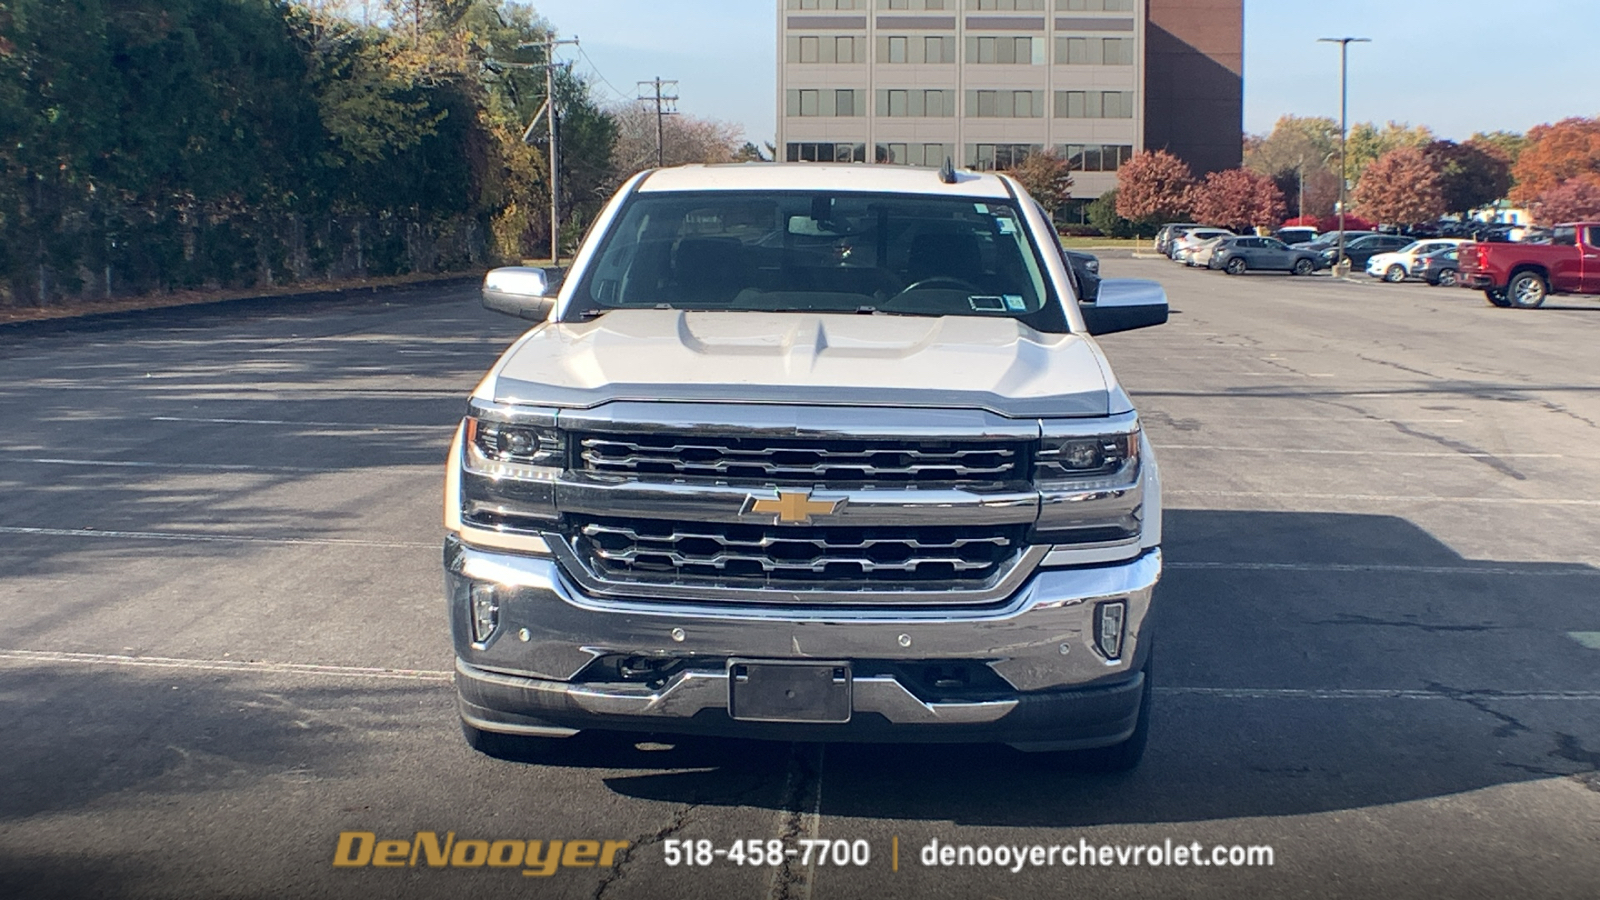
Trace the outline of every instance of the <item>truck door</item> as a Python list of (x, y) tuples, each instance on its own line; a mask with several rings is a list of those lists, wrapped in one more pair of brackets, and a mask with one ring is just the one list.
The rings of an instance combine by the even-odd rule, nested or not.
[(1560, 249), (1550, 255), (1550, 290), (1559, 293), (1576, 292), (1581, 289), (1585, 248), (1578, 247), (1577, 228), (1573, 226), (1560, 226), (1552, 230), (1551, 245)]
[(1600, 226), (1586, 226), (1580, 245), (1582, 257), (1582, 293), (1600, 294)]

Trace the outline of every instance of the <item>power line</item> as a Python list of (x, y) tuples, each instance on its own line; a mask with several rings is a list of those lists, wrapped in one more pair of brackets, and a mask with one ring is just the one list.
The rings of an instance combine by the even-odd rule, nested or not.
[[(658, 167), (664, 166), (664, 116), (678, 114), (675, 107), (668, 108), (680, 99), (676, 92), (678, 83), (676, 80), (663, 80), (658, 76), (650, 81), (641, 81), (637, 83), (642, 92), (648, 87), (653, 89), (653, 94), (641, 94), (638, 99), (644, 102), (653, 102), (656, 108), (657, 128), (657, 147)], [(664, 89), (672, 90), (670, 94), (664, 93)]]
[(614, 93), (618, 98), (626, 101), (630, 99), (627, 95), (610, 82), (600, 71), (598, 67), (583, 48), (579, 45), (578, 49), (579, 53), (588, 64), (598, 80)]

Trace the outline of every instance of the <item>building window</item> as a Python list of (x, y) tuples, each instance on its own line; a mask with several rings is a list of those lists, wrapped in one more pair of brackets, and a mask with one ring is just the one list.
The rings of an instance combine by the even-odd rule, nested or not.
[(786, 7), (791, 10), (844, 10), (867, 9), (866, 0), (787, 0)]
[(1040, 11), (1046, 9), (1045, 0), (968, 0), (967, 5), (968, 10), (997, 11)]
[(917, 38), (906, 36), (881, 36), (877, 37), (877, 59), (879, 63), (902, 64), (945, 64), (955, 62), (955, 36), (937, 36)]
[(939, 10), (954, 9), (955, 0), (878, 0), (877, 8), (883, 10), (894, 10), (898, 11), (911, 10)]
[(1059, 118), (1134, 118), (1134, 91), (1057, 91), (1055, 97), (1055, 116)]
[(1114, 172), (1133, 155), (1133, 146), (1127, 145), (1072, 144), (1056, 146), (1056, 152), (1068, 162), (1071, 171), (1080, 172)]
[(1055, 9), (1059, 11), (1134, 11), (1134, 0), (1056, 0)]
[(786, 98), (786, 115), (792, 117), (857, 117), (866, 115), (865, 90), (848, 90), (789, 89)]
[(980, 36), (967, 38), (967, 59), (969, 63), (988, 64), (1043, 64), (1044, 40), (1027, 37), (997, 37)]
[(1070, 37), (1057, 37), (1056, 42), (1056, 63), (1071, 65), (1134, 65), (1134, 40), (1129, 38)]
[(949, 117), (954, 115), (954, 91), (917, 89), (880, 89), (877, 93), (876, 107), (878, 117)]
[(954, 145), (935, 143), (890, 143), (876, 145), (876, 159), (881, 163), (900, 165), (938, 167), (948, 158), (953, 157)]
[(1042, 151), (1042, 145), (1020, 144), (967, 144), (966, 149), (966, 167), (981, 170), (1004, 170), (1013, 168), (1023, 162), (1028, 156)]
[(866, 145), (862, 143), (822, 143), (800, 142), (786, 144), (786, 159), (790, 162), (827, 162), (866, 163)]
[(968, 90), (966, 94), (967, 115), (981, 118), (1039, 118), (1044, 116), (1044, 91), (980, 90)]
[(813, 64), (817, 63), (828, 64), (840, 63), (847, 64), (866, 62), (866, 38), (857, 36), (805, 36), (788, 36), (787, 43), (787, 61), (792, 63)]

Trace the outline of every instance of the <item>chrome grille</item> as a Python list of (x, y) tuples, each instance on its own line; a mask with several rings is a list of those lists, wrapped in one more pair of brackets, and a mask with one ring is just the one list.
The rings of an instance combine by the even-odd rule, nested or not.
[(579, 466), (583, 471), (642, 479), (745, 480), (815, 484), (999, 484), (1028, 480), (1024, 467), (1027, 446), (1022, 442), (986, 441), (841, 440), (790, 438), (716, 437), (634, 434), (579, 434), (576, 442)]
[(1023, 549), (1021, 527), (967, 528), (802, 527), (594, 519), (571, 523), (568, 537), (576, 554), (597, 576), (611, 581), (682, 584), (688, 582), (734, 586), (789, 586), (831, 589), (873, 588), (980, 587), (1008, 570)]

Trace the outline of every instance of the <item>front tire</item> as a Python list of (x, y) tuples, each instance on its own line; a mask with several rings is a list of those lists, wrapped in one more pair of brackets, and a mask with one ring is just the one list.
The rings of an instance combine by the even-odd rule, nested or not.
[(1235, 257), (1227, 261), (1225, 266), (1225, 270), (1227, 274), (1236, 276), (1245, 274), (1248, 269), (1247, 264), (1243, 258)]
[(1384, 281), (1391, 283), (1399, 283), (1404, 281), (1407, 277), (1405, 268), (1398, 264), (1392, 264), (1386, 271), (1384, 275)]
[(1511, 305), (1507, 297), (1506, 290), (1490, 288), (1483, 291), (1486, 299), (1490, 305), (1499, 308), (1507, 308)]
[(1309, 259), (1302, 258), (1296, 260), (1293, 265), (1291, 270), (1292, 274), (1299, 276), (1309, 276), (1313, 274), (1315, 270), (1315, 264)]
[(1533, 272), (1522, 272), (1513, 277), (1506, 289), (1506, 297), (1511, 306), (1521, 309), (1534, 309), (1542, 306), (1548, 296), (1549, 288), (1543, 277)]

